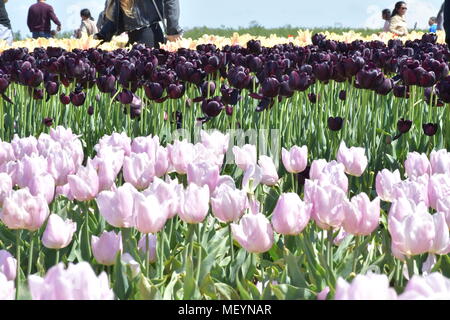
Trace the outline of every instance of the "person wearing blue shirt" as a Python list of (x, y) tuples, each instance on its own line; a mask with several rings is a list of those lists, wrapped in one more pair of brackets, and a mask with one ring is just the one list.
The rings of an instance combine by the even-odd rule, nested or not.
[(430, 25), (429, 32), (432, 33), (436, 33), (437, 31), (437, 18), (435, 17), (431, 17), (429, 20), (429, 27)]

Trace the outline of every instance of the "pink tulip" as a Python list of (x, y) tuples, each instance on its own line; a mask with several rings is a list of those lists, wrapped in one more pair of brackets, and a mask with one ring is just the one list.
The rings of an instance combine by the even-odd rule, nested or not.
[(344, 141), (342, 141), (338, 150), (336, 158), (338, 162), (342, 163), (345, 167), (345, 172), (350, 175), (358, 177), (362, 175), (366, 168), (368, 163), (368, 159), (365, 155), (365, 148), (353, 147), (347, 148), (347, 147)]
[(288, 151), (284, 148), (282, 148), (282, 161), (285, 168), (287, 172), (293, 173), (297, 173), (302, 172), (306, 169), (307, 163), (307, 159), (308, 151), (307, 146), (300, 147), (294, 146)]
[(91, 236), (91, 240), (92, 250), (94, 257), (98, 263), (105, 265), (114, 265), (116, 260), (117, 253), (122, 253), (122, 242), (121, 231), (117, 234), (113, 231), (108, 232), (104, 231), (100, 237)]
[(246, 191), (248, 193), (253, 193), (254, 191), (260, 183), (262, 179), (262, 170), (260, 166), (256, 165), (252, 165), (247, 168), (247, 169), (244, 174), (244, 176), (242, 182), (242, 189)]
[(63, 147), (59, 142), (53, 139), (50, 135), (42, 132), (37, 140), (37, 148), (40, 156), (46, 158), (54, 151), (62, 149)]
[(440, 212), (444, 213), (447, 225), (450, 230), (450, 198), (448, 197), (446, 198), (440, 199), (439, 198), (437, 202), (436, 209), (439, 213)]
[(15, 134), (13, 140), (11, 141), (11, 145), (13, 149), (15, 158), (20, 161), (23, 157), (28, 156), (30, 157), (39, 155), (38, 154), (37, 143), (37, 139), (33, 136), (32, 136), (25, 138), (19, 138), (17, 134)]
[(398, 219), (398, 216), (389, 216), (388, 229), (392, 238), (392, 253), (398, 258), (402, 260), (405, 255), (409, 257), (427, 252), (432, 248), (435, 235), (435, 225), (432, 217), (428, 212), (425, 205), (417, 205), (414, 212), (411, 212)]
[(431, 248), (429, 251), (431, 253), (442, 255), (446, 254), (450, 252), (450, 242), (449, 229), (445, 217), (445, 213), (440, 212), (433, 215), (432, 216), (434, 224), (435, 230), (435, 234)]
[(329, 286), (325, 287), (322, 291), (318, 293), (317, 298), (317, 300), (326, 300), (329, 293), (330, 292), (330, 288), (328, 287)]
[(360, 193), (352, 198), (351, 201), (346, 201), (344, 206), (345, 216), (343, 223), (344, 230), (354, 235), (369, 235), (378, 227), (380, 218), (380, 198), (376, 198), (371, 202), (368, 196), (364, 193)]
[(217, 187), (213, 194), (211, 198), (211, 205), (214, 216), (223, 222), (227, 222), (236, 221), (243, 215), (245, 210), (247, 207), (247, 196), (246, 192), (235, 188), (227, 184), (222, 184)]
[(40, 156), (36, 156), (30, 157), (26, 155), (21, 159), (23, 160), (18, 161), (15, 170), (14, 174), (15, 178), (15, 182), (22, 188), (27, 187), (29, 183), (33, 177), (47, 173), (46, 168), (47, 168), (46, 163), (46, 159)]
[(97, 277), (91, 266), (88, 262), (80, 262), (76, 265), (69, 263), (68, 269), (64, 270), (64, 264), (60, 263), (50, 268), (44, 278), (34, 275), (29, 276), (28, 281), (30, 292), (33, 300), (114, 300), (114, 293), (110, 287), (107, 274), (103, 272)]
[(311, 213), (312, 217), (320, 228), (324, 229), (337, 228), (341, 226), (345, 217), (344, 205), (347, 198), (342, 189), (330, 184), (326, 184), (322, 185), (318, 182), (307, 179), (305, 182), (305, 201), (313, 205)]
[(14, 281), (8, 280), (5, 275), (0, 272), (0, 301), (5, 300), (14, 300), (15, 296), (15, 294)]
[(71, 192), (69, 184), (68, 183), (65, 185), (56, 187), (55, 192), (55, 198), (59, 197), (57, 196), (62, 196), (70, 200), (71, 201), (75, 200)]
[(427, 206), (429, 205), (428, 188), (428, 176), (424, 175), (422, 176), (413, 178), (409, 178), (398, 183), (393, 187), (393, 197), (396, 199), (404, 197), (409, 199), (413, 201), (417, 204), (420, 202), (424, 202)]
[(10, 143), (4, 142), (1, 141), (1, 138), (0, 140), (0, 165), (2, 165), (10, 161), (15, 161), (16, 159), (14, 153), (14, 151)]
[(270, 157), (262, 155), (258, 161), (258, 165), (260, 166), (262, 175), (261, 179), (261, 183), (269, 186), (273, 186), (276, 185), (279, 179), (278, 175), (277, 170), (273, 161)]
[(340, 188), (346, 193), (348, 190), (348, 179), (345, 173), (345, 169), (344, 165), (335, 161), (334, 160), (328, 163), (322, 159), (312, 161), (310, 172), (310, 179), (319, 181), (326, 184), (332, 184)]
[(104, 191), (97, 195), (96, 201), (99, 209), (100, 214), (104, 217), (109, 224), (115, 227), (122, 228), (134, 227), (134, 219), (133, 215), (134, 211), (134, 194), (138, 192), (131, 184), (125, 183), (125, 184), (113, 191)]
[(227, 175), (221, 175), (220, 177), (219, 175), (218, 183), (216, 188), (220, 186), (221, 185), (225, 184), (232, 188), (232, 189), (236, 189), (235, 181), (231, 176)]
[(156, 152), (155, 172), (155, 176), (157, 177), (161, 177), (165, 175), (168, 172), (170, 164), (169, 157), (168, 149), (161, 146), (159, 146)]
[(113, 134), (109, 136), (107, 135), (103, 136), (99, 141), (97, 145), (94, 146), (95, 152), (99, 153), (101, 149), (105, 148), (110, 147), (115, 151), (123, 151), (125, 156), (129, 156), (131, 153), (131, 139), (127, 136), (128, 135), (124, 132), (120, 134), (115, 132)]
[(74, 175), (68, 175), (68, 182), (70, 187), (71, 193), (76, 200), (81, 201), (86, 201), (93, 200), (99, 192), (99, 178), (97, 172), (93, 166), (91, 159), (88, 159), (87, 167), (79, 167), (77, 173)]
[(379, 197), (384, 201), (391, 202), (395, 199), (393, 196), (393, 189), (395, 185), (401, 181), (400, 172), (396, 170), (392, 172), (387, 169), (383, 169), (383, 170), (377, 173), (376, 180), (376, 190)]
[(64, 150), (60, 150), (53, 153), (48, 156), (47, 161), (47, 170), (53, 177), (57, 186), (61, 186), (67, 183), (67, 179), (68, 175), (75, 174), (77, 169), (77, 167), (73, 160), (70, 153)]
[(216, 166), (220, 169), (222, 167), (224, 160), (224, 154), (218, 152), (214, 149), (209, 149), (205, 147), (202, 143), (198, 143), (194, 145), (194, 159), (192, 162), (198, 163), (205, 162), (209, 163)]
[(0, 174), (0, 206), (2, 205), (5, 198), (11, 193), (13, 185), (12, 184), (12, 180), (10, 176), (10, 175), (7, 174), (2, 172)]
[(188, 164), (194, 161), (196, 155), (194, 149), (194, 145), (190, 143), (186, 140), (180, 141), (176, 140), (172, 145), (167, 145), (169, 156), (170, 162), (178, 174), (186, 174), (187, 170)]
[(134, 197), (135, 225), (136, 229), (142, 233), (156, 233), (162, 230), (168, 218), (167, 213), (164, 206), (160, 205), (160, 203), (156, 197), (152, 195), (145, 196), (144, 194), (140, 193), (135, 193)]
[(214, 151), (215, 153), (224, 154), (227, 152), (229, 144), (229, 134), (224, 135), (220, 131), (216, 130), (208, 131), (201, 130), (200, 133), (201, 138), (201, 142), (205, 147)]
[(114, 184), (118, 174), (122, 168), (124, 161), (124, 154), (123, 150), (115, 150), (111, 147), (106, 147), (100, 150), (102, 151), (93, 159), (92, 164), (98, 172), (99, 182), (99, 191), (110, 190)]
[(183, 185), (179, 184), (177, 179), (171, 180), (168, 183), (156, 177), (153, 182), (147, 190), (143, 191), (144, 196), (154, 195), (158, 200), (160, 205), (166, 212), (168, 219), (173, 218), (177, 214), (179, 206), (179, 194), (183, 189)]
[(399, 300), (426, 300), (424, 299), (433, 300), (450, 300), (450, 279), (446, 278), (441, 273), (435, 272), (425, 276), (414, 275), (408, 283), (405, 288), (404, 292), (399, 296)]
[(450, 174), (450, 154), (446, 149), (442, 149), (437, 151), (433, 150), (430, 155), (430, 159), (431, 169), (432, 174)]
[(28, 187), (30, 192), (32, 196), (42, 195), (46, 200), (49, 205), (53, 201), (55, 193), (55, 181), (51, 175), (47, 173), (43, 173), (32, 177), (28, 182)]
[(45, 247), (53, 249), (59, 249), (64, 248), (68, 246), (72, 240), (73, 235), (77, 228), (77, 224), (68, 218), (65, 222), (60, 216), (55, 214), (51, 214), (48, 220), (48, 222), (42, 238), (42, 242)]
[(272, 216), (272, 222), (274, 230), (278, 233), (286, 235), (299, 235), (307, 225), (311, 216), (312, 204), (303, 202), (296, 193), (284, 193), (279, 197)]
[(136, 188), (141, 190), (147, 188), (153, 180), (155, 173), (155, 167), (154, 160), (150, 159), (146, 153), (133, 153), (128, 157), (124, 157), (123, 172), (124, 180), (132, 185)]
[(148, 258), (150, 263), (153, 263), (157, 261), (157, 253), (156, 249), (157, 243), (157, 239), (156, 235), (150, 234), (146, 234), (139, 240), (138, 245), (140, 252), (144, 254), (144, 257), (147, 253), (147, 244), (146, 246), (147, 241), (146, 237), (148, 237), (148, 244), (149, 249), (148, 254)]
[[(339, 246), (346, 237), (350, 235), (348, 232), (346, 232), (344, 228), (340, 228), (339, 231), (339, 232), (333, 240), (333, 244), (337, 246)], [(324, 232), (326, 231), (321, 231)]]
[(60, 143), (63, 145), (71, 143), (76, 140), (80, 137), (76, 135), (72, 132), (71, 128), (66, 128), (62, 126), (58, 126), (54, 129), (55, 128), (50, 128), (50, 132), (49, 134), (51, 138)]
[(8, 281), (13, 281), (16, 279), (17, 261), (8, 251), (4, 250), (0, 250), (0, 274), (6, 275), (5, 276)]
[(140, 266), (140, 265), (129, 253), (125, 253), (121, 256), (121, 260), (124, 264), (129, 266), (131, 270), (132, 276), (132, 278), (134, 278), (139, 275), (141, 271)]
[(427, 157), (424, 153), (420, 154), (416, 152), (412, 152), (408, 154), (404, 164), (405, 172), (408, 177), (419, 177), (426, 174), (429, 175), (431, 174), (431, 166), (430, 162)]
[(143, 137), (138, 137), (134, 138), (131, 144), (131, 152), (134, 153), (146, 153), (149, 157), (150, 159), (154, 160), (156, 156), (156, 153), (160, 145), (159, 137), (157, 136), (152, 137), (150, 134), (149, 136)]
[(262, 253), (271, 249), (274, 241), (274, 236), (272, 227), (269, 221), (261, 212), (257, 214), (247, 214), (243, 216), (238, 224), (231, 224), (232, 236), (246, 251), (253, 253)]
[(194, 183), (188, 185), (187, 189), (181, 192), (180, 197), (179, 217), (184, 221), (188, 223), (194, 224), (202, 222), (208, 214), (209, 206), (209, 202), (210, 194), (208, 186), (204, 186), (200, 187)]
[(215, 165), (211, 164), (207, 162), (195, 162), (193, 163), (189, 163), (187, 167), (187, 179), (188, 183), (194, 183), (200, 186), (207, 185), (209, 188), (211, 194), (216, 187), (218, 182), (219, 176), (219, 168)]
[(450, 175), (446, 174), (438, 174), (431, 176), (428, 185), (428, 195), (429, 203), (430, 207), (436, 209), (437, 205), (437, 201), (440, 199), (449, 198), (450, 196)]
[(0, 213), (0, 218), (7, 227), (11, 229), (25, 229), (30, 231), (34, 231), (39, 229), (49, 215), (49, 208), (45, 199), (40, 195), (36, 196), (32, 196), (27, 188), (14, 191), (4, 200), (3, 207)]
[(387, 276), (383, 274), (381, 275), (370, 273), (366, 275), (358, 275), (352, 280), (351, 284), (339, 277), (336, 286), (335, 300), (397, 300), (397, 295), (394, 289), (389, 287), (389, 280)]
[(256, 146), (254, 145), (247, 144), (242, 147), (242, 148), (235, 146), (234, 146), (232, 150), (235, 158), (235, 161), (236, 165), (244, 171), (247, 171), (248, 168), (253, 165), (256, 165), (257, 159), (257, 155)]

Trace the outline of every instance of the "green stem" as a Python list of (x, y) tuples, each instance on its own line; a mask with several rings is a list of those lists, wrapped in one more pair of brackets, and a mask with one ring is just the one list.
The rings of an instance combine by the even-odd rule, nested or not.
[(59, 262), (59, 258), (60, 252), (58, 248), (56, 251), (55, 265), (57, 265)]
[(355, 274), (356, 272), (357, 263), (359, 255), (359, 254), (360, 236), (355, 236), (355, 255), (354, 257), (352, 270)]
[(17, 262), (16, 279), (16, 293), (15, 297), (17, 301), (19, 296), (20, 276), (20, 266), (21, 262), (20, 251), (20, 241), (22, 230), (17, 230), (16, 235), (16, 258)]
[(228, 226), (229, 232), (230, 251), (231, 261), (234, 262), (234, 244), (233, 240), (231, 226), (231, 222)]
[(332, 252), (333, 248), (333, 230), (331, 229), (330, 228), (327, 232), (328, 237), (327, 248), (327, 263), (331, 272), (333, 272), (333, 256)]
[(196, 275), (197, 283), (199, 283), (200, 279), (200, 273), (202, 258), (202, 254), (201, 237), (201, 233), (202, 235), (201, 228), (201, 224), (198, 224), (198, 229), (197, 227), (198, 232), (197, 239), (199, 247), (198, 248), (197, 266)]
[(149, 268), (150, 266), (149, 259), (150, 261), (149, 256), (150, 251), (149, 246), (149, 239), (148, 234), (145, 234), (146, 251), (146, 276), (148, 279), (149, 275)]
[(34, 240), (34, 234), (35, 233), (31, 232), (31, 239), (29, 251), (28, 263), (27, 272), (27, 278), (30, 275), (31, 271), (33, 258)]

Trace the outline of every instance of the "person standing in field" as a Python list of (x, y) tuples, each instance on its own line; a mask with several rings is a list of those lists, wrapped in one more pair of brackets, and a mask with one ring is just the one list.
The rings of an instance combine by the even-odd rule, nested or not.
[(395, 7), (392, 13), (391, 18), (389, 31), (399, 36), (404, 36), (408, 34), (407, 23), (405, 17), (407, 9), (407, 6), (405, 2), (401, 1), (400, 1), (395, 4)]
[[(182, 30), (179, 25), (179, 16), (180, 12), (179, 0), (108, 0), (105, 12), (106, 21), (96, 38), (105, 41), (110, 41), (113, 35), (118, 35), (124, 32), (128, 32), (129, 44), (137, 43), (141, 43), (151, 47), (159, 48), (159, 43), (165, 43), (164, 34), (159, 24), (161, 20), (165, 28), (166, 38), (170, 41), (174, 41), (181, 38)], [(167, 20), (167, 27), (164, 21)]]
[(12, 33), (10, 21), (6, 10), (5, 3), (9, 0), (0, 0), (0, 40), (4, 40), (9, 44), (7, 45), (11, 45), (13, 41), (13, 35)]
[(98, 31), (97, 26), (89, 10), (90, 9), (85, 9), (81, 10), (80, 15), (82, 20), (80, 28), (76, 31), (76, 38), (80, 38), (84, 35), (90, 36), (96, 34)]
[(429, 27), (429, 32), (432, 33), (436, 33), (437, 29), (437, 18), (435, 17), (430, 17), (429, 22), (428, 22), (430, 29)]
[(440, 8), (437, 15), (437, 30), (443, 30), (444, 11), (444, 3), (443, 3)]
[(383, 10), (382, 11), (382, 19), (385, 20), (384, 26), (383, 28), (383, 32), (389, 32), (391, 16), (391, 10), (389, 9), (385, 9)]
[(45, 0), (38, 0), (37, 3), (33, 4), (29, 9), (28, 13), (27, 24), (34, 39), (41, 37), (46, 38), (52, 38), (51, 27), (51, 21), (53, 21), (57, 26), (58, 33), (61, 29), (61, 24), (56, 16), (52, 6), (46, 3), (45, 4)]

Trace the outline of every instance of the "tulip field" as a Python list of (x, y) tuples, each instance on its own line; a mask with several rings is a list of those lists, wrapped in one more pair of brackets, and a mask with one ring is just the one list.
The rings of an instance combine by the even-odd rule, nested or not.
[(385, 35), (364, 38), (315, 34), (303, 41), (300, 34), (294, 39), (225, 39), (169, 44), (158, 50), (142, 46), (97, 48), (93, 39), (85, 39), (77, 45), (39, 42), (3, 49), (0, 55), (0, 281), (0, 300), (94, 299), (143, 300), (245, 300), (450, 299), (450, 100), (449, 49), (442, 41), (443, 35), (425, 34), (409, 39), (393, 39)]

